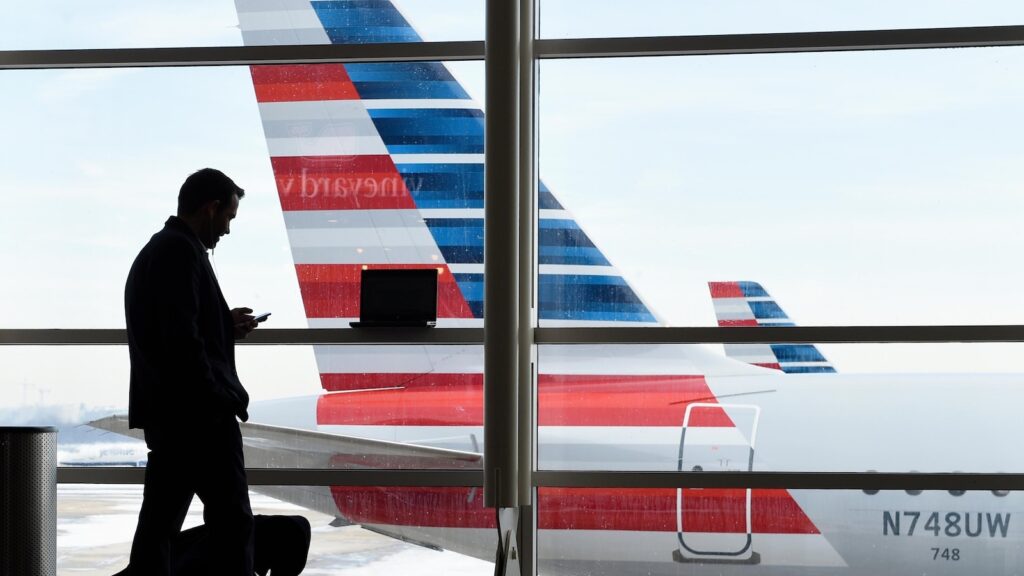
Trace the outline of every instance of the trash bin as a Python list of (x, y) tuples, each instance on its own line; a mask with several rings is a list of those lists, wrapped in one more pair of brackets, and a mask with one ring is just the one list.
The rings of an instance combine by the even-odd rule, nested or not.
[(0, 427), (0, 576), (56, 576), (56, 486), (57, 430), (51, 427)]

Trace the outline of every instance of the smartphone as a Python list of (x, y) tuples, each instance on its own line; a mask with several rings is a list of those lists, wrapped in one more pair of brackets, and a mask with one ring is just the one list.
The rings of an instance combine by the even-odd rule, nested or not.
[(258, 323), (262, 323), (263, 321), (267, 320), (271, 314), (272, 313), (268, 312), (267, 313), (263, 313), (254, 317), (253, 320)]

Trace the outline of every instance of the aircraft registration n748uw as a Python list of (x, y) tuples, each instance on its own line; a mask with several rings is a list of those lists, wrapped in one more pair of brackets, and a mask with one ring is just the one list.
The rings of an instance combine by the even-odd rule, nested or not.
[[(725, 357), (696, 346), (544, 346), (537, 392), (539, 466), (562, 470), (1024, 471), (1011, 441), (1024, 436), (1024, 419), (1018, 415), (1022, 376), (840, 375), (813, 345), (727, 345)], [(358, 315), (359, 272), (366, 267), (438, 269), (439, 326), (481, 326), (483, 309), (483, 112), (440, 62), (252, 66), (251, 73), (309, 326), (344, 327)], [(537, 504), (540, 569), (543, 574), (588, 575), (655, 574), (1011, 574), (1024, 572), (1023, 499), (1018, 493), (542, 488)], [(249, 466), (479, 468), (483, 418), (482, 352), (479, 346), (316, 346), (315, 353), (324, 394), (254, 405), (244, 430)], [(261, 487), (262, 491), (404, 540), (493, 560), (495, 517), (475, 488), (343, 487), (301, 489)], [(543, 183), (539, 187), (539, 317), (549, 326), (657, 325), (658, 319)], [(419, 34), (388, 0), (236, 0), (246, 45), (421, 41)], [(788, 325), (790, 321), (764, 289), (754, 282), (712, 282), (709, 287), (720, 326)], [(127, 433), (126, 419), (114, 417), (95, 424)]]

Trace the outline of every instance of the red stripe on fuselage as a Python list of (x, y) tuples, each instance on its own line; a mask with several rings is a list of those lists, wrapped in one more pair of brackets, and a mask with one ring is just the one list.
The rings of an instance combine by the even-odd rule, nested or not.
[(482, 373), (446, 373), (442, 374), (434, 373), (328, 373), (321, 375), (322, 384), (324, 389), (330, 391), (344, 391), (403, 387), (412, 386), (430, 386), (450, 384), (469, 386), (482, 387)]
[[(620, 376), (540, 375), (538, 405), (540, 426), (602, 425), (679, 426), (689, 402), (716, 402), (702, 376)], [(322, 396), (318, 406), (319, 424), (418, 425), (482, 425), (482, 375), (433, 374), (398, 390), (375, 390)], [(673, 489), (603, 489), (545, 488), (540, 491), (538, 510), (539, 528), (557, 530), (585, 529), (676, 532), (677, 491)], [(383, 488), (333, 487), (333, 493), (341, 514), (356, 523), (430, 527), (493, 528), (493, 510), (483, 508), (480, 491), (467, 488)], [(746, 491), (741, 489), (686, 489), (683, 500), (683, 525), (687, 532), (718, 533), (742, 533), (746, 531)], [(756, 490), (752, 491), (751, 520), (753, 533), (812, 534), (819, 532), (786, 490)], [(692, 415), (694, 426), (732, 426), (731, 422), (722, 410), (699, 410)], [(357, 383), (353, 375), (348, 385)]]
[(360, 288), (361, 269), (365, 268), (370, 269), (420, 269), (435, 268), (441, 270), (438, 279), (438, 318), (472, 318), (473, 314), (447, 265), (414, 264), (300, 264), (295, 266), (307, 318), (354, 318), (359, 316)]
[[(673, 489), (613, 489), (541, 488), (538, 495), (538, 528), (552, 530), (611, 530), (665, 532), (677, 532), (677, 491)], [(355, 523), (431, 527), (470, 528), (494, 528), (494, 511), (483, 507), (482, 490), (469, 488), (367, 487), (331, 487), (341, 515)], [(683, 495), (682, 507), (684, 532), (700, 533), (746, 533), (746, 491), (741, 489), (686, 489)], [(818, 530), (786, 490), (753, 490), (751, 497), (751, 521), (753, 534), (818, 534)]]
[(389, 155), (358, 155), (352, 156), (271, 157), (282, 210), (287, 211), (318, 210), (416, 209), (416, 205), (409, 192), (405, 182)]
[[(687, 406), (694, 402), (718, 403), (703, 376), (669, 375), (540, 375), (538, 385), (538, 417), (540, 426), (680, 426)], [(734, 426), (725, 412), (719, 409), (700, 409), (692, 411), (691, 422), (693, 426)]]
[(321, 101), (328, 100), (344, 100), (359, 99), (359, 94), (342, 64), (306, 64), (302, 65), (268, 65), (250, 66), (257, 102)]
[(370, 390), (329, 394), (320, 397), (317, 406), (317, 421), (319, 425), (419, 426), (482, 426), (482, 386), (478, 384), (467, 384), (440, 382), (436, 381), (422, 385), (412, 383), (401, 389)]
[[(681, 426), (687, 406), (693, 402), (718, 403), (702, 376), (570, 375), (540, 375), (538, 382), (538, 421), (540, 426)], [(430, 373), (419, 378), (409, 373), (392, 376), (370, 375), (362, 385), (359, 375), (322, 375), (325, 385), (337, 377), (349, 390), (368, 389), (357, 393), (331, 394), (321, 397), (318, 403), (317, 422), (322, 425), (435, 426), (483, 426), (483, 377), (479, 374), (444, 374)], [(706, 427), (729, 427), (734, 425), (725, 412), (717, 408), (704, 408), (691, 411), (691, 425)], [(397, 383), (405, 378), (401, 389), (375, 389), (380, 381)]]

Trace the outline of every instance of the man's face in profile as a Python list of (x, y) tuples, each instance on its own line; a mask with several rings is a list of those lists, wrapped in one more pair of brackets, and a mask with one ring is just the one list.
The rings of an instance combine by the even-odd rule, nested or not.
[(215, 211), (211, 222), (210, 239), (210, 244), (208, 248), (213, 249), (217, 244), (222, 236), (230, 234), (230, 222), (236, 217), (239, 206), (239, 198), (237, 194), (233, 194), (228, 205), (220, 205)]

